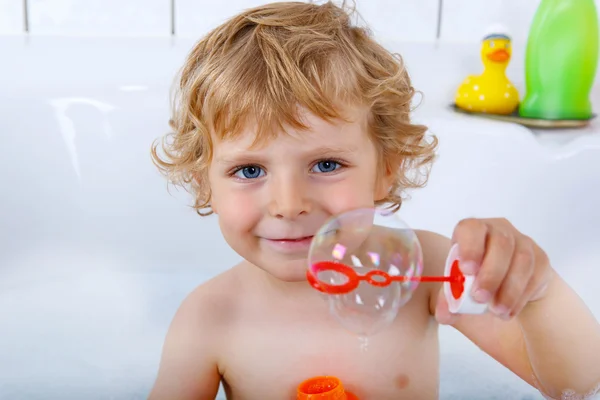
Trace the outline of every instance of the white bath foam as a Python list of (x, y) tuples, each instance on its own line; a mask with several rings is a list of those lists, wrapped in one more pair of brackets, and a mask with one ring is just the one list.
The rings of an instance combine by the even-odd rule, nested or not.
[(48, 238), (42, 241), (33, 241), (19, 249), (11, 249), (3, 254), (2, 265), (0, 272), (0, 288), (8, 288), (38, 283), (46, 283), (53, 280), (105, 271), (127, 271), (132, 261), (127, 259), (113, 249), (102, 248), (90, 242), (62, 239), (58, 236), (54, 238)]
[(478, 400), (482, 399), (501, 400), (511, 399), (518, 400), (544, 400), (543, 396), (535, 389), (480, 349), (462, 334), (450, 326), (440, 326), (440, 399), (447, 400)]
[(5, 258), (0, 275), (0, 373), (1, 379), (0, 398), (25, 398), (34, 400), (51, 398), (72, 399), (145, 399), (155, 378), (165, 335), (172, 317), (184, 298), (198, 285), (211, 277), (212, 271), (188, 268), (186, 272), (169, 273), (164, 261), (154, 260), (155, 264), (137, 265), (145, 262), (145, 258), (131, 259), (113, 249), (103, 248), (104, 252), (90, 245), (48, 240), (43, 243), (32, 243), (28, 251), (17, 251), (9, 258)]
[[(123, 393), (124, 385), (146, 385), (157, 364), (165, 329), (149, 321), (152, 311), (149, 307), (151, 295), (137, 275), (114, 271), (124, 265), (113, 259), (109, 268), (102, 264), (108, 260), (92, 259), (76, 252), (40, 251), (21, 258), (17, 268), (10, 268), (10, 280), (4, 280), (0, 294), (0, 352), (0, 374), (4, 383), (0, 393), (1, 399), (13, 388), (20, 390), (34, 390), (26, 398), (49, 398), (43, 396), (37, 397), (36, 390), (54, 391), (63, 398), (75, 392), (81, 398), (94, 398), (93, 392), (106, 394), (113, 389), (115, 394)], [(22, 394), (13, 398), (24, 398)]]
[(53, 352), (52, 347), (42, 342), (69, 338), (69, 343), (61, 343), (74, 350), (95, 352), (95, 362), (103, 359), (103, 348), (106, 343), (121, 336), (126, 331), (143, 330), (144, 316), (148, 314), (148, 296), (142, 289), (135, 276), (101, 271), (93, 271), (86, 274), (24, 285), (0, 292), (0, 325), (5, 327), (0, 335), (7, 340), (0, 342), (0, 347), (7, 342), (17, 346), (22, 343), (23, 350), (30, 351), (38, 346), (41, 353)]

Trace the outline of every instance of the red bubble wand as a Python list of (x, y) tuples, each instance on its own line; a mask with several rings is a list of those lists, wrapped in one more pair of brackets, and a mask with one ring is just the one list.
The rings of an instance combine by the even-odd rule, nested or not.
[[(312, 264), (311, 268), (307, 272), (307, 279), (313, 288), (321, 292), (328, 294), (346, 294), (356, 289), (361, 281), (365, 281), (375, 286), (384, 287), (389, 285), (393, 282), (404, 282), (408, 281), (427, 282), (449, 282), (453, 294), (463, 293), (464, 287), (465, 277), (460, 270), (458, 260), (455, 260), (450, 271), (450, 276), (421, 276), (417, 277), (403, 276), (392, 276), (384, 271), (378, 270), (372, 270), (363, 275), (359, 275), (349, 266), (338, 262), (328, 261), (323, 261)], [(328, 284), (317, 279), (318, 273), (332, 271), (345, 275), (347, 282), (337, 285)]]

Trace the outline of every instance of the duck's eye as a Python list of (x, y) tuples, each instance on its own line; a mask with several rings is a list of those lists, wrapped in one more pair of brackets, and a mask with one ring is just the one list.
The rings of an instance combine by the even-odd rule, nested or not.
[(490, 41), (490, 48), (494, 48), (495, 46), (495, 42), (494, 41)]
[(506, 50), (507, 49), (510, 48), (510, 42), (507, 42), (505, 45)]

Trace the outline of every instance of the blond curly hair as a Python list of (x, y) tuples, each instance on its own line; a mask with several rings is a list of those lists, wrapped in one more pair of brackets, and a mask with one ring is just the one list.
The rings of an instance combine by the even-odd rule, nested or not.
[[(299, 105), (324, 120), (343, 119), (341, 110), (348, 105), (367, 106), (369, 111), (368, 130), (377, 148), (381, 168), (396, 169), (395, 179), (387, 197), (379, 202), (387, 204), (395, 211), (399, 209), (406, 189), (425, 186), (438, 141), (433, 135), (427, 141), (425, 126), (410, 123), (411, 104), (415, 91), (400, 56), (389, 52), (374, 40), (367, 29), (351, 24), (353, 10), (328, 2), (320, 5), (302, 2), (271, 3), (247, 10), (225, 22), (196, 43), (186, 60), (178, 78), (170, 124), (172, 132), (152, 144), (152, 160), (168, 178), (169, 182), (184, 187), (195, 196), (194, 207), (200, 216), (212, 214), (210, 205), (211, 189), (206, 175), (212, 158), (213, 135), (221, 140), (234, 137), (250, 122), (258, 124), (256, 142), (267, 140), (287, 126), (297, 129), (307, 129), (298, 114)], [(159, 156), (159, 146), (164, 154)]]

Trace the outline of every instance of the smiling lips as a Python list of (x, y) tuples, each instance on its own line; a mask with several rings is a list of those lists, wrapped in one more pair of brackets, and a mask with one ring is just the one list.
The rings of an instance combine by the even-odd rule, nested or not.
[(279, 252), (288, 253), (292, 253), (300, 251), (304, 251), (309, 248), (313, 238), (313, 236), (303, 236), (305, 237), (294, 238), (264, 239), (268, 245)]
[(313, 236), (311, 235), (312, 236), (307, 236), (296, 238), (289, 238), (275, 239), (271, 239), (269, 240), (288, 242), (296, 242), (309, 239), (312, 239)]

